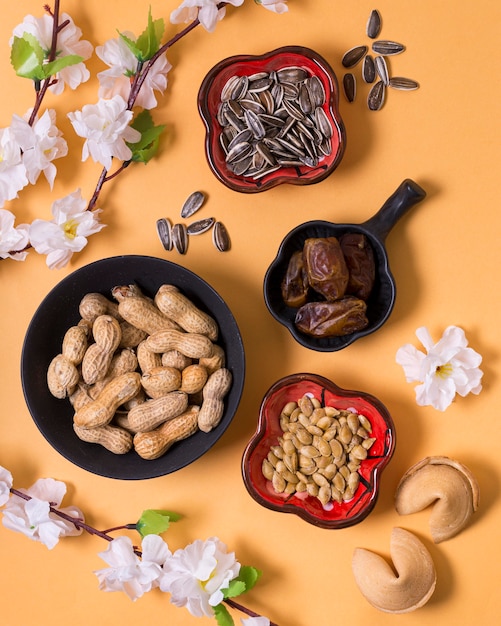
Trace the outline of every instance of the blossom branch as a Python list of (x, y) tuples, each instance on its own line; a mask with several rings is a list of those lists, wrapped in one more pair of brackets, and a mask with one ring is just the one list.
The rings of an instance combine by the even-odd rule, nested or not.
[[(227, 605), (234, 609), (239, 611), (251, 617), (261, 617), (261, 615), (251, 610), (230, 598), (225, 598), (224, 601)], [(274, 622), (270, 622), (269, 626), (279, 626)]]

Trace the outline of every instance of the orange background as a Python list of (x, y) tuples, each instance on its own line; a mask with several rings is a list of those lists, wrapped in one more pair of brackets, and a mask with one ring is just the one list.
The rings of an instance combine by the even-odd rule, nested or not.
[[(350, 47), (366, 42), (365, 25), (374, 3), (325, 0), (291, 0), (289, 14), (277, 16), (247, 1), (242, 8), (231, 8), (212, 35), (199, 28), (172, 48), (168, 89), (153, 116), (168, 129), (160, 155), (146, 167), (138, 164), (106, 186), (100, 200), (106, 227), (63, 271), (49, 271), (43, 257), (31, 253), (24, 263), (0, 262), (2, 292), (0, 308), (1, 363), (0, 464), (12, 471), (16, 487), (28, 487), (39, 477), (54, 477), (68, 484), (67, 502), (83, 509), (90, 524), (103, 528), (134, 521), (145, 508), (169, 508), (185, 515), (165, 536), (172, 550), (217, 534), (241, 560), (264, 571), (257, 588), (240, 600), (282, 626), (373, 624), (478, 626), (497, 623), (501, 615), (499, 587), (500, 462), (499, 309), (500, 225), (499, 176), (499, 51), (501, 6), (497, 0), (462, 2), (426, 0), (414, 3), (381, 0), (377, 6), (383, 17), (382, 37), (404, 42), (407, 51), (390, 61), (391, 73), (415, 78), (422, 87), (413, 93), (391, 91), (381, 112), (367, 111), (366, 85), (360, 84), (356, 103), (339, 102), (349, 139), (344, 159), (333, 175), (320, 184), (303, 187), (284, 186), (256, 195), (239, 195), (220, 184), (208, 168), (203, 151), (204, 131), (196, 106), (197, 90), (207, 71), (220, 60), (233, 54), (259, 54), (283, 45), (310, 46), (328, 60), (341, 80), (341, 56)], [(106, 479), (77, 468), (58, 455), (40, 435), (24, 403), (19, 373), (22, 342), (30, 319), (47, 292), (74, 269), (106, 256), (129, 253), (154, 255), (174, 261), (198, 273), (226, 299), (239, 324), (246, 349), (247, 373), (242, 402), (231, 426), (213, 449), (192, 465), (174, 474), (140, 483)], [(383, 477), (380, 497), (372, 514), (360, 525), (339, 531), (320, 530), (295, 517), (263, 509), (248, 496), (239, 473), (241, 455), (255, 428), (263, 393), (282, 375), (308, 370), (328, 377), (342, 388), (363, 390), (378, 397), (388, 407), (397, 427), (397, 450)], [(358, 223), (370, 218), (404, 178), (412, 178), (426, 189), (429, 196), (400, 221), (386, 243), (399, 294), (393, 314), (380, 331), (337, 353), (318, 353), (301, 348), (269, 314), (262, 298), (262, 278), (283, 237), (297, 224), (313, 218)], [(62, 541), (52, 551), (0, 526), (0, 621), (2, 626), (175, 624), (179, 626), (207, 623), (170, 604), (166, 596), (155, 590), (133, 603), (123, 594), (99, 592), (93, 571), (105, 566), (97, 554), (106, 547), (99, 538), (83, 536)], [(388, 556), (390, 532), (395, 525), (414, 531), (430, 550), (439, 575), (435, 594), (425, 607), (408, 615), (390, 616), (371, 607), (357, 589), (351, 571), (351, 555), (358, 545)], [(460, 398), (444, 413), (417, 405), (394, 354), (404, 342), (418, 344), (413, 331), (425, 324), (437, 340), (451, 323), (464, 328), (471, 346), (483, 355), (484, 388), (480, 395)], [(481, 505), (471, 525), (458, 536), (436, 547), (428, 531), (428, 511), (402, 518), (393, 509), (393, 494), (406, 468), (428, 455), (448, 455), (467, 465), (480, 481)], [(79, 188), (89, 198), (102, 168), (91, 161), (80, 163), (81, 140), (75, 136), (65, 114), (97, 100), (97, 72), (105, 68), (95, 55), (88, 64), (93, 78), (74, 93), (47, 99), (70, 146), (70, 156), (56, 163), (59, 174), (52, 194), (43, 179), (6, 206), (17, 214), (17, 223), (50, 217), (51, 202)], [(175, 1), (65, 0), (62, 5), (95, 46), (117, 35), (117, 29), (141, 33), (151, 4), (153, 18), (168, 17)], [(228, 226), (233, 248), (224, 255), (216, 251), (208, 235), (192, 241), (185, 257), (162, 250), (154, 225), (162, 215), (176, 220), (185, 197), (198, 188), (209, 196), (203, 215), (213, 214)], [(41, 0), (4, 3), (0, 32), (0, 126), (9, 126), (12, 113), (23, 114), (34, 102), (30, 82), (16, 77), (9, 63), (9, 37), (26, 14), (42, 15)], [(166, 24), (169, 37), (180, 28)]]

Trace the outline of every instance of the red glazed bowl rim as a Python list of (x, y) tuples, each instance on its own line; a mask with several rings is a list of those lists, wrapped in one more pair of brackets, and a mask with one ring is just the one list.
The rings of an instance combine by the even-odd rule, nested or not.
[[(326, 59), (316, 52), (304, 46), (291, 45), (281, 47), (261, 55), (237, 55), (226, 58), (215, 65), (207, 74), (201, 84), (198, 95), (198, 110), (206, 128), (205, 147), (206, 156), (209, 166), (215, 175), (221, 182), (234, 191), (245, 193), (254, 193), (264, 191), (284, 183), (303, 185), (318, 183), (328, 177), (338, 166), (344, 154), (346, 143), (346, 130), (339, 111), (339, 84), (336, 75)], [(326, 93), (326, 101), (323, 107), (333, 127), (333, 149), (331, 155), (322, 159), (316, 169), (306, 166), (299, 168), (282, 168), (257, 180), (234, 174), (225, 166), (224, 155), (219, 140), (217, 113), (222, 87), (232, 75), (249, 75), (264, 69), (275, 69), (294, 64), (302, 64), (321, 79)]]
[[(386, 407), (375, 397), (365, 392), (342, 389), (330, 380), (322, 376), (309, 373), (299, 373), (283, 377), (272, 385), (263, 397), (256, 431), (247, 445), (244, 452), (241, 466), (244, 484), (252, 498), (262, 506), (274, 511), (295, 514), (307, 522), (319, 527), (329, 529), (339, 529), (355, 525), (364, 520), (374, 508), (379, 494), (381, 474), (393, 456), (396, 442), (396, 435), (394, 423)], [(297, 400), (307, 391), (315, 393), (322, 403), (341, 409), (355, 408), (370, 420), (377, 438), (366, 460), (362, 462), (360, 471), (361, 477), (360, 483), (354, 498), (344, 503), (334, 503), (331, 510), (325, 510), (317, 499), (311, 496), (304, 497), (290, 496), (275, 493), (270, 482), (265, 479), (261, 471), (261, 465), (271, 446), (276, 444), (281, 431), (278, 418), (282, 407), (290, 400)], [(272, 410), (276, 410), (275, 415), (269, 415)]]

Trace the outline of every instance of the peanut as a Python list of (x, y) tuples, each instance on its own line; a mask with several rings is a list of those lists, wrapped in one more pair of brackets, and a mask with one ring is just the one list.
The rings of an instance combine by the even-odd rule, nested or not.
[(135, 372), (128, 372), (111, 380), (104, 388), (96, 399), (79, 409), (74, 416), (74, 423), (78, 426), (84, 428), (94, 428), (106, 425), (111, 421), (118, 407), (135, 396), (141, 388), (140, 377), (139, 373)]
[(162, 365), (162, 356), (158, 353), (153, 352), (149, 349), (144, 341), (140, 342), (136, 349), (137, 358), (140, 370), (144, 374), (149, 372), (149, 371)]
[(181, 371), (186, 367), (193, 363), (193, 359), (189, 358), (182, 354), (177, 350), (170, 350), (161, 354), (161, 364), (165, 366), (170, 366), (175, 367)]
[(102, 315), (97, 317), (93, 324), (93, 334), (95, 342), (89, 346), (82, 360), (82, 377), (87, 384), (91, 384), (103, 378), (110, 366), (113, 355), (120, 342), (121, 336), (121, 332), (119, 322), (113, 317), (109, 315)]
[(163, 455), (173, 444), (194, 434), (198, 429), (198, 418), (199, 406), (190, 406), (187, 410), (176, 417), (164, 423), (152, 431), (139, 433), (135, 434), (133, 440), (134, 449), (143, 459), (150, 460), (156, 459)]
[(121, 339), (119, 347), (126, 348), (136, 348), (139, 343), (144, 340), (147, 336), (146, 332), (134, 326), (125, 320), (120, 322), (121, 334)]
[(167, 394), (180, 388), (182, 379), (181, 372), (175, 368), (166, 366), (160, 366), (152, 369), (142, 375), (141, 380), (141, 384), (148, 396), (152, 398), (158, 398)]
[(105, 386), (114, 378), (128, 372), (136, 371), (138, 363), (136, 355), (130, 348), (125, 348), (119, 352), (115, 352), (111, 360), (110, 365), (106, 373), (105, 377), (92, 384), (89, 389), (89, 394), (92, 398), (96, 398)]
[(98, 316), (108, 314), (118, 318), (118, 304), (110, 300), (100, 293), (91, 292), (85, 295), (80, 302), (79, 307), (79, 312), (82, 318), (93, 323)]
[(177, 390), (155, 399), (151, 399), (130, 409), (128, 416), (129, 423), (132, 429), (138, 432), (146, 432), (154, 429), (162, 423), (180, 414), (185, 411), (188, 405), (188, 396), (183, 392)]
[(154, 303), (150, 299), (138, 294), (137, 290), (132, 286), (129, 287), (123, 286), (112, 288), (112, 295), (119, 301), (118, 308), (119, 314), (129, 323), (139, 329), (144, 331), (148, 334), (167, 328), (179, 330), (179, 326), (160, 311)]
[(225, 353), (222, 347), (218, 344), (214, 344), (213, 349), (213, 354), (209, 357), (199, 358), (199, 364), (205, 367), (209, 375), (219, 368), (225, 367)]
[(229, 391), (232, 381), (232, 376), (230, 371), (225, 368), (220, 368), (210, 375), (203, 389), (203, 401), (198, 418), (198, 427), (204, 432), (209, 432), (218, 425), (223, 415), (224, 409), (224, 404), (223, 399)]
[(53, 358), (48, 368), (47, 375), (47, 382), (50, 393), (58, 399), (63, 399), (71, 395), (77, 386), (79, 379), (79, 373), (75, 365), (68, 360), (64, 355), (60, 354)]
[(208, 374), (206, 368), (199, 364), (192, 364), (184, 369), (181, 373), (181, 382), (180, 389), (188, 394), (195, 394), (202, 390), (208, 379)]
[(71, 327), (67, 330), (63, 338), (62, 347), (62, 353), (65, 358), (75, 365), (79, 365), (82, 361), (88, 346), (88, 340), (90, 333), (89, 327), (80, 324)]
[(192, 301), (183, 294), (173, 285), (162, 285), (158, 290), (155, 296), (154, 301), (161, 312), (176, 322), (187, 332), (196, 333), (205, 335), (215, 342), (218, 336), (218, 327), (216, 322), (211, 316), (197, 308)]
[(151, 351), (161, 353), (167, 352), (174, 349), (177, 350), (187, 357), (197, 359), (212, 356), (214, 343), (204, 335), (193, 333), (186, 333), (170, 329), (164, 329), (151, 334), (146, 340), (146, 345)]
[(88, 386), (80, 382), (79, 382), (76, 388), (73, 392), (69, 397), (70, 402), (74, 410), (77, 411), (86, 404), (92, 402), (93, 398), (89, 394)]
[(130, 451), (133, 445), (133, 438), (131, 434), (124, 429), (116, 426), (107, 425), (90, 429), (82, 428), (74, 425), (74, 430), (77, 436), (82, 440), (86, 442), (99, 444), (114, 454), (125, 454)]

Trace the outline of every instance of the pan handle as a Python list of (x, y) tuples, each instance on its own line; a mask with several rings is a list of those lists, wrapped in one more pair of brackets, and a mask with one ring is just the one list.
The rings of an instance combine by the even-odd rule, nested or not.
[(410, 179), (405, 179), (391, 196), (386, 201), (377, 213), (362, 225), (371, 232), (383, 242), (392, 228), (401, 217), (411, 208), (426, 197), (426, 192), (417, 183)]

